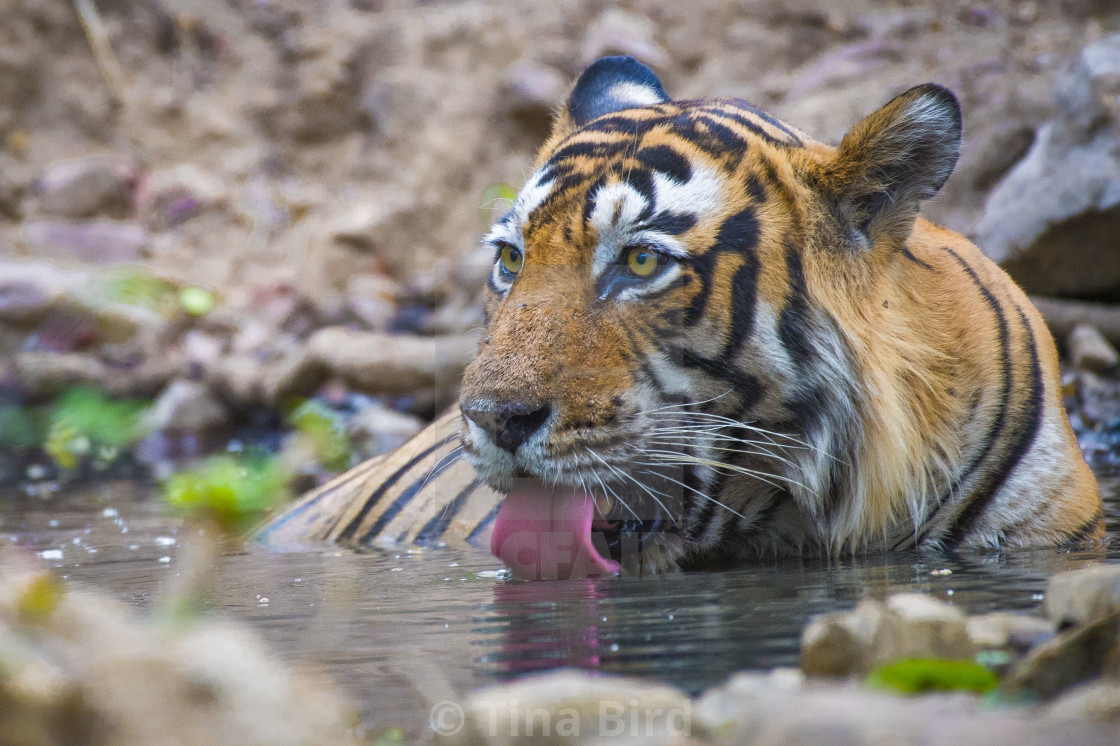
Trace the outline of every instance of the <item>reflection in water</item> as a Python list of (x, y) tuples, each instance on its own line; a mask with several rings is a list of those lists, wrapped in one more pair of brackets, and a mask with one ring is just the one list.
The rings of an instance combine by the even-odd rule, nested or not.
[[(224, 558), (214, 573), (214, 612), (254, 625), (276, 653), (289, 661), (325, 670), (353, 695), (374, 731), (393, 726), (421, 727), (432, 704), (493, 681), (564, 666), (665, 680), (694, 693), (723, 681), (735, 670), (797, 664), (800, 630), (812, 614), (853, 607), (860, 599), (913, 590), (934, 595), (971, 612), (1038, 608), (1048, 575), (1102, 561), (1120, 561), (1120, 539), (1111, 548), (1074, 552), (1042, 549), (983, 555), (889, 554), (832, 562), (809, 560), (760, 562), (729, 570), (658, 577), (534, 582), (500, 581), (484, 575), (500, 566), (486, 551), (351, 552), (330, 547), (288, 552), (255, 545)], [(133, 605), (148, 607), (178, 570), (181, 546), (191, 539), (146, 496), (106, 487), (74, 499), (45, 502), (0, 498), (0, 541), (44, 553), (73, 587), (96, 586)], [(1117, 534), (1117, 503), (1113, 496), (1106, 505), (1113, 535)]]
[(477, 609), (472, 630), (482, 651), (478, 658), (480, 675), (506, 680), (519, 674), (567, 666), (665, 679), (694, 692), (721, 681), (737, 669), (797, 665), (800, 630), (811, 615), (854, 606), (862, 597), (884, 598), (891, 593), (922, 592), (947, 600), (972, 613), (1000, 610), (1029, 610), (1038, 606), (1048, 575), (1120, 557), (1118, 550), (1101, 548), (1076, 552), (1036, 550), (977, 556), (899, 554), (840, 562), (788, 561), (719, 572), (669, 576), (656, 579), (577, 580), (549, 583), (508, 581), (494, 586), (492, 602)]

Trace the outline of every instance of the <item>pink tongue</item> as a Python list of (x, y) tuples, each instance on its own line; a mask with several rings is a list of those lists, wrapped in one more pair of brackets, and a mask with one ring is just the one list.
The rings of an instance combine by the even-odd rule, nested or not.
[(566, 579), (618, 574), (620, 565), (602, 554), (593, 546), (591, 530), (594, 513), (594, 502), (590, 495), (580, 491), (550, 490), (541, 486), (518, 486), (508, 494), (496, 518), (491, 537), (491, 551), (510, 567), (514, 577), (522, 579)]

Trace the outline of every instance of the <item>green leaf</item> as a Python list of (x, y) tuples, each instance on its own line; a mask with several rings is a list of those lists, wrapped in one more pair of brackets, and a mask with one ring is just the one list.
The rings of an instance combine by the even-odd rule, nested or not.
[(179, 305), (189, 314), (196, 316), (203, 316), (212, 311), (216, 304), (214, 293), (204, 288), (196, 286), (183, 287), (179, 292)]
[(975, 662), (966, 660), (906, 659), (892, 662), (878, 667), (869, 674), (865, 682), (870, 687), (906, 693), (915, 693), (931, 691), (968, 691), (982, 693), (995, 689), (1000, 681), (995, 674)]
[(215, 521), (226, 532), (237, 533), (259, 520), (265, 512), (289, 498), (287, 486), (291, 476), (283, 465), (274, 457), (249, 457), (215, 456), (206, 460), (201, 467), (172, 475), (163, 485), (164, 499), (177, 511), (190, 517)]

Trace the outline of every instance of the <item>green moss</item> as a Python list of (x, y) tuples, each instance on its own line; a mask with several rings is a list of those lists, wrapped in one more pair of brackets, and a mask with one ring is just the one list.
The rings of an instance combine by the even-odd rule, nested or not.
[(326, 468), (335, 471), (343, 471), (349, 467), (351, 462), (351, 449), (340, 418), (336, 413), (321, 403), (313, 400), (306, 400), (291, 410), (286, 419), (289, 426), (309, 442), (317, 460)]
[(175, 474), (164, 483), (163, 492), (165, 500), (176, 510), (191, 518), (212, 521), (228, 532), (234, 533), (242, 531), (258, 521), (264, 513), (289, 498), (287, 485), (291, 476), (278, 459), (271, 457), (249, 457), (215, 456), (206, 460), (199, 468)]
[(906, 693), (916, 693), (932, 691), (968, 691), (982, 693), (995, 689), (1000, 681), (995, 674), (975, 662), (964, 660), (906, 659), (888, 663), (873, 670), (868, 676), (865, 683), (870, 687)]
[(115, 458), (121, 450), (133, 444), (142, 437), (141, 418), (148, 404), (140, 400), (120, 400), (109, 398), (96, 389), (82, 386), (69, 389), (46, 410), (47, 426), (42, 445), (58, 466), (67, 469), (76, 468), (86, 456), (92, 453), (98, 456)]
[(139, 268), (133, 267), (123, 267), (109, 270), (102, 274), (95, 290), (99, 296), (110, 302), (145, 308), (166, 316), (172, 315), (180, 304), (175, 286), (170, 282), (158, 278)]

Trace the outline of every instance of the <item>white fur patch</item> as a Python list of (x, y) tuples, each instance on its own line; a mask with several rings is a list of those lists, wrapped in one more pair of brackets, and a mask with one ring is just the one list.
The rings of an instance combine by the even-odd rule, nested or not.
[(630, 81), (623, 81), (614, 84), (609, 88), (608, 96), (621, 105), (617, 108), (632, 108), (663, 103), (664, 99), (658, 91), (651, 87)]
[(690, 213), (697, 216), (702, 216), (713, 211), (721, 204), (722, 190), (722, 182), (713, 170), (705, 168), (694, 168), (690, 180), (683, 184), (658, 171), (652, 171), (656, 208), (679, 213)]

